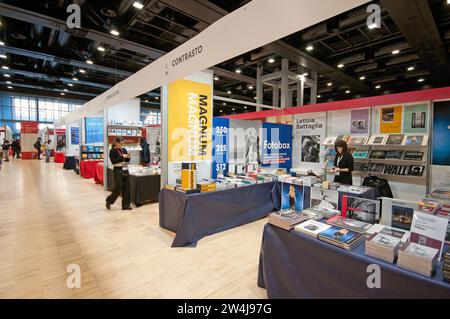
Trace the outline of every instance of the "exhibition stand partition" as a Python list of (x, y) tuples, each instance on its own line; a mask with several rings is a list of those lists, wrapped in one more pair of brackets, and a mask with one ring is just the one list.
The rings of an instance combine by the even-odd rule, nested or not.
[(35, 144), (39, 135), (38, 122), (31, 121), (21, 122), (21, 159), (24, 160), (37, 159), (37, 152), (33, 145)]

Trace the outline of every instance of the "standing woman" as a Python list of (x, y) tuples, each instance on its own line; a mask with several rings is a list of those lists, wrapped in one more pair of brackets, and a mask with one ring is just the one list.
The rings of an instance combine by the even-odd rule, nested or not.
[(107, 197), (106, 202), (106, 207), (109, 211), (111, 205), (113, 205), (120, 194), (122, 193), (122, 210), (132, 210), (130, 203), (130, 185), (129, 178), (128, 163), (130, 160), (130, 156), (127, 152), (122, 146), (123, 141), (121, 137), (116, 137), (113, 142), (113, 144), (109, 154), (109, 157), (113, 165), (113, 176), (115, 184), (113, 189), (111, 195)]
[(353, 185), (352, 174), (354, 167), (354, 159), (352, 155), (348, 150), (347, 142), (343, 141), (338, 141), (335, 146), (337, 154), (336, 155), (333, 168), (331, 171), (334, 173), (340, 173), (335, 177), (334, 181), (346, 185)]

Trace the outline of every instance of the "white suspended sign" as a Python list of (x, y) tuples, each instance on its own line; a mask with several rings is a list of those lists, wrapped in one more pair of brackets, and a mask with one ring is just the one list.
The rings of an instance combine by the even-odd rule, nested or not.
[(268, 0), (254, 0), (220, 19), (196, 36), (151, 64), (87, 103), (81, 108), (69, 114), (66, 119), (66, 123), (97, 113), (104, 109), (153, 90), (176, 80), (209, 68), (222, 62), (260, 47), (364, 4), (370, 2), (366, 0)]

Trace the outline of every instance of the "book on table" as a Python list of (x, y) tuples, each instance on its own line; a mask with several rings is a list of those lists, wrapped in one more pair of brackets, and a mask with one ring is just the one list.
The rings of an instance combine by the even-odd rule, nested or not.
[(392, 236), (387, 234), (379, 233), (374, 233), (366, 240), (365, 247), (365, 254), (372, 257), (376, 258), (381, 259), (390, 263), (394, 262), (396, 258), (398, 253), (398, 249), (401, 242), (401, 237)]
[(269, 223), (273, 225), (277, 226), (286, 230), (291, 230), (296, 225), (300, 223), (309, 219), (309, 215), (298, 212), (291, 210), (287, 210), (285, 211), (275, 212), (270, 214), (269, 217)]
[(431, 277), (433, 273), (438, 262), (439, 250), (435, 248), (429, 247), (415, 243), (410, 242), (400, 244), (398, 252), (398, 258), (397, 265), (402, 268), (421, 274), (428, 277)]
[(295, 230), (313, 238), (317, 238), (318, 234), (332, 227), (332, 226), (326, 224), (315, 220), (309, 220), (307, 221), (302, 223), (296, 226), (295, 225)]
[(365, 237), (364, 235), (341, 227), (333, 226), (323, 231), (318, 234), (318, 239), (338, 247), (350, 250), (360, 244)]
[(347, 229), (358, 233), (365, 234), (373, 225), (365, 222), (359, 221), (344, 217), (340, 216), (336, 216), (327, 220), (326, 223), (330, 225), (339, 227)]

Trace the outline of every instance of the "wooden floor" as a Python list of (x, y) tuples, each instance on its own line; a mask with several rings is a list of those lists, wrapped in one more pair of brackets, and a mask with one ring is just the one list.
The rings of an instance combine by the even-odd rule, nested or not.
[[(91, 180), (84, 180), (71, 171), (63, 170), (61, 164), (47, 164), (43, 161), (27, 161), (13, 160), (8, 163), (4, 162), (0, 174), (0, 298), (266, 298), (266, 291), (257, 287), (257, 274), (259, 253), (264, 220), (205, 238), (199, 242), (197, 248), (169, 248), (175, 234), (161, 229), (158, 224), (158, 204), (144, 206), (131, 212), (123, 212), (118, 204), (109, 212), (104, 207), (106, 192)], [(66, 267), (70, 264), (78, 264), (81, 268), (82, 285), (80, 289), (68, 289), (66, 283), (67, 276)]]

